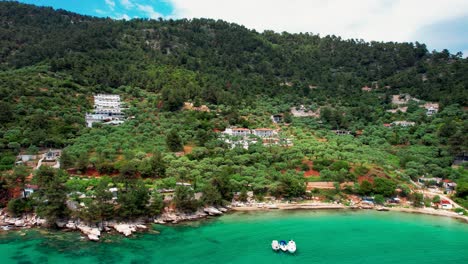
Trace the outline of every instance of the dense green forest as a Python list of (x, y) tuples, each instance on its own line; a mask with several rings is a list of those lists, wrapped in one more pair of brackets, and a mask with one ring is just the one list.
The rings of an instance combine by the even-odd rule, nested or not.
[[(396, 187), (407, 191), (412, 181), (422, 176), (450, 179), (458, 182), (457, 200), (467, 208), (468, 174), (463, 166), (452, 168), (453, 160), (468, 152), (468, 122), (466, 110), (468, 103), (468, 60), (444, 50), (429, 52), (423, 43), (372, 42), (328, 36), (253, 31), (239, 25), (210, 19), (152, 20), (146, 19), (118, 20), (89, 17), (65, 11), (10, 2), (0, 2), (0, 169), (5, 171), (0, 188), (24, 182), (15, 179), (26, 175), (22, 168), (14, 165), (18, 153), (34, 153), (43, 148), (64, 148), (61, 163), (63, 169), (74, 169), (79, 174), (91, 168), (103, 175), (116, 176), (84, 181), (79, 177), (63, 177), (64, 171), (39, 170), (33, 180), (43, 187), (41, 199), (47, 199), (46, 189), (87, 193), (105, 201), (112, 198), (103, 190), (109, 186), (118, 186), (123, 190), (118, 202), (123, 206), (118, 210), (103, 207), (100, 201), (85, 199), (87, 206), (80, 216), (86, 219), (100, 220), (117, 215), (122, 218), (143, 215), (148, 205), (154, 214), (161, 210), (160, 197), (141, 190), (175, 187), (177, 181), (190, 182), (194, 189), (186, 190), (178, 186), (175, 202), (182, 208), (194, 209), (193, 192), (204, 192), (204, 204), (219, 204), (231, 200), (234, 192), (254, 191), (260, 200), (265, 195), (290, 198), (305, 196), (304, 181), (323, 180), (338, 182), (353, 181), (357, 183), (350, 193), (392, 196)], [(293, 147), (254, 145), (246, 149), (228, 147), (215, 132), (231, 126), (252, 128), (266, 127), (282, 129), (279, 136), (292, 139)], [(85, 113), (92, 109), (92, 96), (97, 93), (119, 94), (128, 106), (127, 115), (135, 117), (118, 127), (105, 126), (85, 127)], [(420, 100), (407, 101), (407, 111), (388, 112), (398, 106), (392, 103), (392, 95), (408, 94)], [(289, 109), (301, 106), (321, 114), (316, 117), (293, 117)], [(441, 107), (436, 115), (427, 117), (423, 102), (437, 102)], [(184, 101), (206, 106), (212, 111), (202, 112), (183, 110)], [(416, 122), (412, 127), (385, 127), (384, 124), (401, 120)], [(377, 179), (369, 189), (358, 185), (358, 178), (364, 176)], [(303, 178), (304, 172), (313, 169), (320, 172), (319, 179)], [(47, 216), (62, 217), (65, 213), (59, 205), (57, 211), (43, 210)], [(270, 117), (282, 113), (286, 123), (272, 124)], [(350, 135), (334, 135), (337, 129), (351, 131)], [(67, 193), (60, 193), (58, 203), (62, 205)], [(328, 193), (330, 199), (340, 199), (340, 194)], [(17, 207), (27, 210), (28, 206), (15, 201)], [(372, 87), (371, 91), (362, 90), (363, 86)], [(185, 155), (173, 154), (185, 149)]]

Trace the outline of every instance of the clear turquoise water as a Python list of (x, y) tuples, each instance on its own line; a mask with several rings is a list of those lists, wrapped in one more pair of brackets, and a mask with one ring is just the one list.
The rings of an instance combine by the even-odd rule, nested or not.
[[(388, 212), (363, 211), (357, 212), (313, 211), (294, 211), (284, 212), (276, 211), (264, 213), (237, 213), (210, 220), (197, 222), (176, 226), (153, 226), (160, 234), (144, 233), (131, 238), (125, 238), (115, 235), (108, 235), (99, 243), (88, 242), (80, 238), (80, 234), (59, 232), (49, 233), (42, 231), (12, 232), (0, 234), (0, 263), (171, 263), (326, 263), (330, 264), (367, 263), (377, 264), (434, 263), (468, 263), (468, 225), (448, 218)], [(298, 249), (295, 255), (272, 252), (270, 245), (272, 239), (295, 239)]]

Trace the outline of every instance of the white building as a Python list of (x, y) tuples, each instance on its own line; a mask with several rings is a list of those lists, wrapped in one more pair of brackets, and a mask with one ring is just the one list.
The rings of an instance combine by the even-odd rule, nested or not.
[(112, 125), (117, 125), (123, 123), (123, 116), (121, 104), (120, 97), (119, 95), (107, 94), (98, 94), (94, 96), (94, 109), (93, 113), (86, 114), (85, 119), (88, 127), (92, 127), (92, 123), (102, 123), (106, 122)]
[(38, 190), (38, 186), (36, 185), (34, 185), (26, 184), (23, 190), (22, 195), (23, 198), (26, 198), (33, 194), (34, 192)]
[(433, 107), (429, 107), (427, 110), (426, 114), (427, 116), (431, 116), (437, 113), (438, 111), (438, 109)]
[(272, 137), (277, 135), (277, 131), (273, 129), (265, 128), (260, 128), (256, 129), (253, 129), (251, 133), (259, 137)]
[(228, 128), (222, 133), (224, 133), (231, 136), (247, 136), (251, 134), (251, 131), (249, 129), (245, 128)]
[(439, 109), (439, 105), (438, 103), (434, 103), (428, 102), (429, 103), (425, 103), (422, 107), (424, 107), (426, 110), (426, 114), (427, 116), (431, 116), (437, 113)]
[(414, 126), (415, 124), (415, 122), (403, 121), (396, 121), (392, 122), (392, 125), (405, 127)]
[(441, 204), (442, 209), (452, 209), (453, 207), (453, 206), (450, 201), (446, 200), (441, 200), (440, 206)]
[(104, 113), (121, 114), (121, 104), (120, 97), (119, 95), (107, 94), (98, 94), (94, 96), (94, 103), (95, 113)]
[(351, 135), (351, 131), (345, 130), (333, 130), (333, 132), (337, 135)]

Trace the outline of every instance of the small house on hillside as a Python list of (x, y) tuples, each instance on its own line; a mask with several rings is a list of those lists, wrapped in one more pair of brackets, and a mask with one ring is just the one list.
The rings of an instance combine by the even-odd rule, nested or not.
[(345, 130), (334, 130), (333, 132), (337, 135), (350, 135), (351, 133), (351, 131)]
[(443, 184), (442, 184), (445, 189), (445, 190), (447, 193), (451, 193), (454, 192), (457, 186), (458, 185), (454, 182), (448, 179), (444, 179), (446, 180), (443, 180)]
[(250, 134), (251, 134), (250, 130), (246, 128), (228, 128), (222, 133), (224, 133), (231, 136), (246, 136)]
[(271, 137), (276, 135), (277, 133), (277, 131), (273, 129), (265, 128), (257, 128), (252, 130), (252, 134), (253, 134), (259, 137)]
[(23, 188), (22, 197), (24, 198), (31, 197), (29, 196), (33, 194), (33, 193), (39, 189), (37, 185), (26, 184), (24, 190)]
[(439, 108), (439, 104), (437, 103), (426, 103), (422, 106), (427, 110), (426, 114), (427, 116), (431, 116), (437, 113)]
[(450, 202), (450, 201), (443, 199), (442, 201), (441, 199), (440, 205), (442, 209), (452, 209), (453, 207), (451, 203)]
[(54, 162), (60, 157), (61, 153), (61, 151), (59, 150), (51, 150), (51, 149), (45, 153), (44, 158), (44, 162)]
[(407, 127), (414, 126), (415, 124), (415, 122), (405, 121), (395, 121), (391, 123), (393, 124), (392, 125), (396, 126)]
[(38, 158), (37, 157), (36, 155), (21, 154), (23, 155), (18, 155), (17, 159), (20, 161), (25, 163), (26, 162), (31, 161)]
[(281, 114), (275, 114), (277, 115), (272, 115), (271, 118), (274, 124), (275, 123), (282, 123), (283, 121), (283, 115)]
[(432, 184), (437, 185), (441, 183), (442, 182), (442, 178), (434, 177), (428, 178), (424, 177), (420, 177), (419, 179), (418, 177), (418, 182), (420, 183), (427, 184), (434, 183)]

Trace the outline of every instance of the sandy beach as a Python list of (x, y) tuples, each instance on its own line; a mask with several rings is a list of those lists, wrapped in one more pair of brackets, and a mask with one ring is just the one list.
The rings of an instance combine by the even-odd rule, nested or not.
[[(252, 206), (232, 207), (232, 211), (258, 211), (281, 210), (376, 210), (378, 207), (368, 207), (346, 206), (341, 204), (319, 203), (277, 203), (272, 205), (276, 208), (269, 208), (270, 204), (266, 204), (263, 206)], [(426, 208), (415, 208), (393, 207), (384, 207), (390, 211), (409, 213), (424, 214), (436, 216), (450, 217), (456, 219), (458, 219), (468, 224), (468, 216), (460, 215), (454, 212), (440, 209)]]

